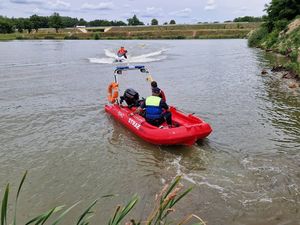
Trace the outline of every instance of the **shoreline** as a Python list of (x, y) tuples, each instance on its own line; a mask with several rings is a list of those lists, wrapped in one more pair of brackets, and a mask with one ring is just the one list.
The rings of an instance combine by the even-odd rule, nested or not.
[(50, 35), (52, 36), (46, 35), (37, 35), (39, 36), (31, 35), (6, 35), (0, 34), (0, 42), (8, 41), (21, 40), (197, 40), (218, 39), (246, 39), (247, 35), (238, 34), (236, 35), (210, 35), (194, 37), (184, 36), (165, 36), (149, 37), (145, 36), (131, 37), (112, 37), (114, 36), (108, 37), (97, 37), (93, 36), (87, 37), (88, 36), (83, 37), (79, 35), (56, 35), (58, 36)]
[(31, 33), (25, 32), (21, 33), (17, 32), (8, 34), (0, 34), (0, 40), (43, 40), (41, 39), (50, 40), (124, 40), (168, 40), (172, 39), (176, 40), (181, 39), (218, 39), (247, 38), (250, 32), (256, 29), (261, 23), (220, 23), (218, 24), (207, 24), (187, 25), (141, 26), (108, 27), (96, 27), (74, 28), (61, 28), (57, 34), (53, 28), (40, 28), (37, 33), (34, 29)]

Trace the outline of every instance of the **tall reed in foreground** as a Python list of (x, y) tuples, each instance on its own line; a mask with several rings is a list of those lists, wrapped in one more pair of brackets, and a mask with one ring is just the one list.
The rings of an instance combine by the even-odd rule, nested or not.
[[(135, 206), (138, 201), (138, 197), (135, 194), (125, 207), (118, 206), (106, 225), (120, 225), (122, 222), (127, 225), (139, 225), (143, 224), (148, 225), (174, 224), (183, 225), (196, 219), (198, 222), (192, 225), (205, 225), (205, 222), (199, 217), (193, 214), (191, 214), (184, 218), (180, 222), (174, 223), (167, 222), (170, 216), (175, 210), (174, 206), (193, 189), (189, 188), (183, 191), (183, 186), (180, 182), (181, 177), (178, 175), (170, 185), (166, 185), (156, 197), (154, 208), (145, 221), (140, 222), (136, 222), (136, 220), (132, 219), (128, 222), (124, 223), (125, 218), (128, 214)], [(70, 207), (63, 211), (62, 211), (65, 206), (57, 206), (33, 218), (24, 224), (27, 225), (45, 225), (43, 224), (56, 225), (61, 224), (64, 217), (75, 207), (79, 204), (79, 201)], [(0, 225), (17, 225), (17, 208), (21, 190), (27, 175), (27, 170), (21, 179), (14, 203), (14, 208), (12, 222), (8, 223), (8, 205), (10, 189), (10, 185), (8, 183), (6, 186), (1, 204)], [(87, 207), (74, 223), (77, 225), (90, 225), (89, 219), (95, 214), (92, 209), (98, 201), (95, 200)], [(103, 224), (103, 220), (100, 220), (101, 224)]]

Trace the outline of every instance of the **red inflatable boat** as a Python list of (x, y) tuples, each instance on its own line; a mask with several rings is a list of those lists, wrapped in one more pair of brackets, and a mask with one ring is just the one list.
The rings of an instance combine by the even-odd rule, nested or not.
[(148, 71), (142, 66), (136, 66), (132, 67), (118, 67), (115, 71), (115, 81), (109, 86), (108, 91), (108, 99), (111, 104), (105, 106), (105, 111), (113, 116), (116, 120), (120, 122), (124, 125), (130, 130), (137, 135), (146, 141), (153, 144), (162, 145), (193, 145), (198, 139), (203, 139), (209, 135), (212, 131), (210, 125), (199, 118), (191, 114), (186, 115), (182, 112), (178, 111), (175, 107), (169, 107), (172, 114), (172, 120), (174, 125), (170, 128), (167, 124), (163, 124), (159, 127), (154, 126), (150, 124), (141, 116), (137, 114), (130, 116), (130, 112), (131, 113), (135, 111), (136, 107), (124, 106), (119, 103), (118, 96), (118, 89), (117, 74), (122, 74), (123, 69), (124, 70), (138, 69), (142, 72), (147, 73)]

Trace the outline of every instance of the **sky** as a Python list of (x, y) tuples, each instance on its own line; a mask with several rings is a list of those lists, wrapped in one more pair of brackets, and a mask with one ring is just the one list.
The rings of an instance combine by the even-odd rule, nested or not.
[(126, 19), (132, 17), (135, 13), (141, 21), (147, 24), (155, 17), (160, 24), (167, 22), (173, 19), (178, 23), (187, 23), (208, 22), (232, 20), (237, 17), (246, 16), (263, 16), (264, 5), (272, 0), (0, 0), (0, 15), (11, 17), (28, 17), (34, 14), (42, 16), (48, 16), (56, 12), (63, 16), (68, 16), (82, 18), (88, 21), (97, 19), (118, 20), (126, 21)]

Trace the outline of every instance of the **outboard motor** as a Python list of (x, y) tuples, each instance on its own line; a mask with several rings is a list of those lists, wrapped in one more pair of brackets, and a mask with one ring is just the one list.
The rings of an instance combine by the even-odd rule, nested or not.
[(131, 88), (130, 89), (126, 89), (123, 96), (119, 97), (121, 98), (121, 105), (123, 101), (125, 101), (130, 109), (132, 107), (134, 106), (137, 107), (140, 105), (139, 95), (138, 92)]

